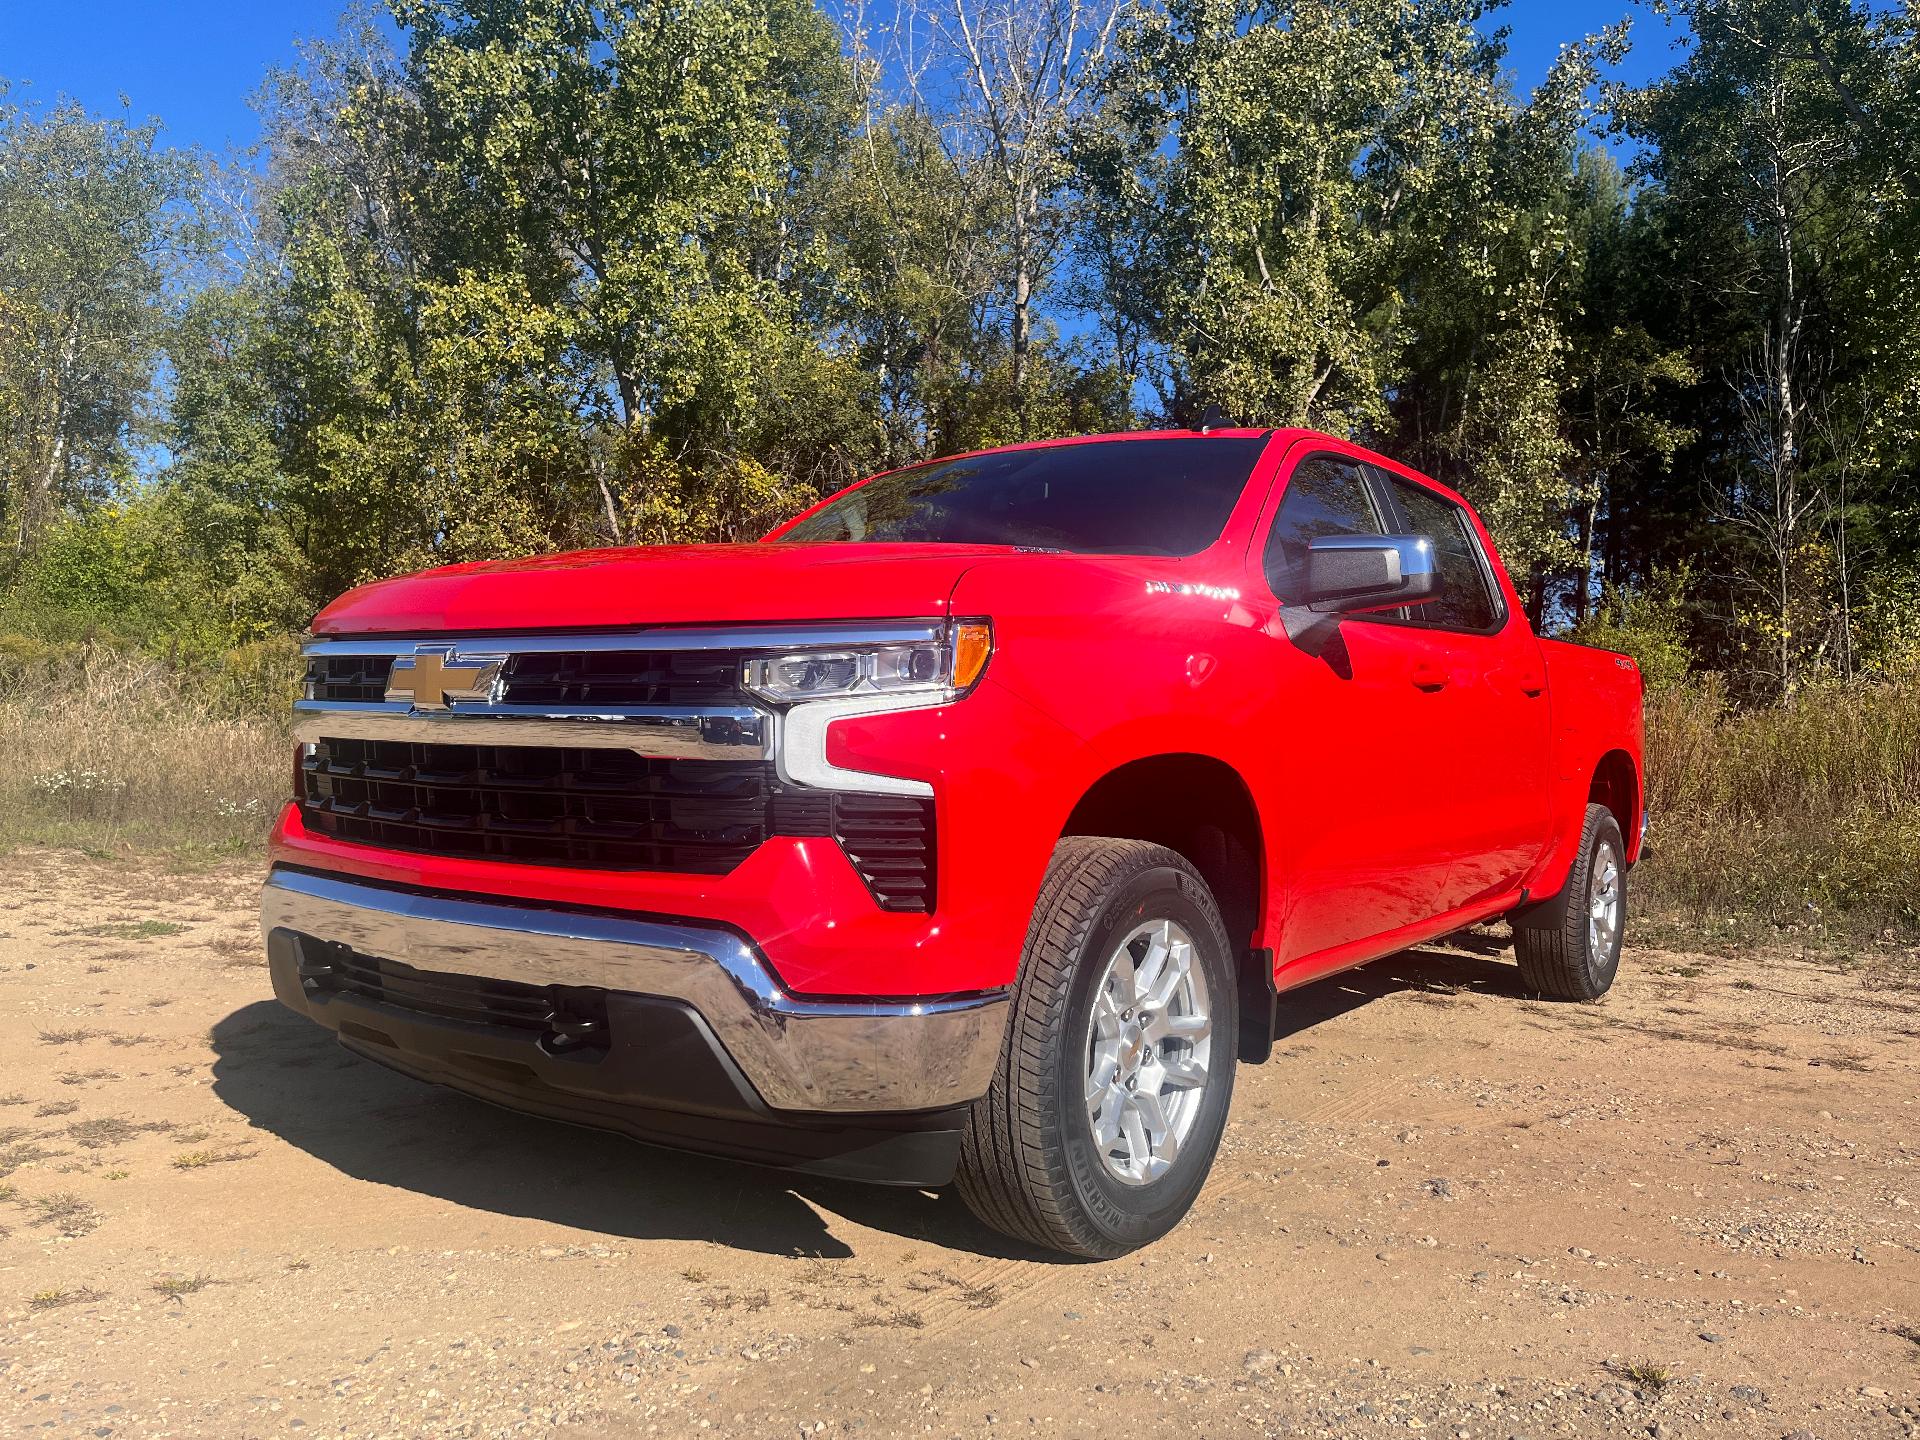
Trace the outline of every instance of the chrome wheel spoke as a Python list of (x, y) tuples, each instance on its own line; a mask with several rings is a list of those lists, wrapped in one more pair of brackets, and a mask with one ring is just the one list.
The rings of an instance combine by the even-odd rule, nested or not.
[(1172, 959), (1172, 946), (1168, 937), (1168, 925), (1162, 924), (1156, 933), (1149, 937), (1146, 952), (1133, 973), (1131, 998), (1137, 1003), (1150, 1006), (1154, 1003), (1152, 998)]
[(1212, 1025), (1210, 997), (1204, 971), (1196, 961), (1194, 940), (1177, 922), (1156, 918), (1137, 926), (1116, 946), (1092, 998), (1087, 1045), (1085, 1099), (1094, 1144), (1109, 1172), (1126, 1184), (1144, 1185), (1169, 1172), (1185, 1148), (1202, 1109), (1210, 1073)]
[(1191, 970), (1192, 948), (1190, 944), (1175, 940), (1168, 945), (1166, 958), (1143, 999), (1143, 1003), (1156, 1013), (1164, 1011), (1170, 1004), (1181, 986), (1186, 983)]
[(1145, 1029), (1149, 1039), (1158, 1042), (1173, 1040), (1196, 1042), (1211, 1035), (1212, 1024), (1210, 1015), (1182, 1015), (1163, 1012), (1152, 1017)]
[(1127, 1105), (1120, 1115), (1120, 1129), (1126, 1151), (1126, 1164), (1129, 1171), (1137, 1177), (1141, 1174), (1152, 1153), (1152, 1148), (1142, 1116), (1135, 1105)]
[(1163, 1085), (1178, 1090), (1199, 1089), (1205, 1086), (1208, 1076), (1206, 1065), (1189, 1057), (1183, 1057), (1163, 1067)]
[(1619, 864), (1610, 845), (1602, 845), (1595, 853), (1592, 860), (1587, 907), (1589, 952), (1598, 960), (1610, 954), (1621, 925), (1622, 895)]
[(1116, 1089), (1108, 1092), (1094, 1117), (1094, 1130), (1096, 1142), (1104, 1150), (1111, 1150), (1120, 1140), (1122, 1118), (1125, 1108), (1123, 1093)]

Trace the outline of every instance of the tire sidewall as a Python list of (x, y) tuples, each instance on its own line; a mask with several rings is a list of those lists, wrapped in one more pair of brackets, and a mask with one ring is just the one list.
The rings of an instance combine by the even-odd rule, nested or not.
[[(1577, 910), (1573, 917), (1578, 927), (1578, 945), (1586, 962), (1592, 993), (1598, 995), (1609, 989), (1617, 974), (1623, 950), (1628, 914), (1627, 868), (1623, 835), (1612, 814), (1603, 812), (1592, 827), (1586, 850)], [(1613, 939), (1606, 954), (1594, 954), (1589, 943), (1588, 902), (1599, 854), (1603, 844), (1609, 845), (1615, 858), (1619, 896), (1619, 916)]]
[[(1058, 1055), (1057, 1094), (1062, 1095), (1061, 1136), (1069, 1177), (1089, 1221), (1119, 1252), (1150, 1242), (1169, 1230), (1192, 1204), (1207, 1179), (1231, 1101), (1237, 1034), (1237, 993), (1230, 949), (1216, 908), (1201, 882), (1180, 868), (1158, 865), (1141, 871), (1108, 896), (1081, 943), (1068, 989)], [(1093, 994), (1120, 939), (1140, 924), (1157, 919), (1173, 920), (1192, 937), (1208, 990), (1213, 1027), (1209, 1077), (1201, 1107), (1180, 1157), (1166, 1176), (1145, 1186), (1128, 1186), (1109, 1172), (1095, 1145), (1084, 1101), (1086, 1056), (1090, 1038)]]

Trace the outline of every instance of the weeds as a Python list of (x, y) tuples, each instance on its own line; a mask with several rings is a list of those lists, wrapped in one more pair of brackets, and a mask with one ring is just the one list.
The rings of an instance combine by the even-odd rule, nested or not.
[(49, 1102), (38, 1107), (34, 1112), (36, 1117), (47, 1118), (62, 1116), (72, 1113), (79, 1108), (79, 1102), (66, 1100)]
[(0, 1148), (0, 1177), (5, 1177), (23, 1166), (42, 1160), (56, 1157), (64, 1152), (47, 1148), (34, 1141), (25, 1141)]
[(101, 1068), (85, 1071), (62, 1071), (55, 1077), (63, 1084), (73, 1086), (83, 1085), (102, 1080), (117, 1080), (122, 1077), (116, 1072)]
[(132, 922), (108, 923), (85, 927), (77, 933), (91, 937), (136, 940), (166, 937), (186, 932), (188, 926), (179, 923), (148, 919)]
[(164, 1132), (174, 1128), (169, 1121), (135, 1122), (119, 1117), (100, 1117), (74, 1122), (67, 1127), (66, 1134), (84, 1148), (99, 1149), (124, 1143), (143, 1133)]
[(45, 1311), (80, 1303), (92, 1303), (106, 1298), (105, 1292), (83, 1286), (70, 1289), (58, 1288), (43, 1290), (32, 1295), (29, 1300), (29, 1307), (36, 1311)]
[(153, 1282), (150, 1289), (156, 1293), (177, 1301), (186, 1295), (195, 1294), (211, 1285), (222, 1283), (203, 1273), (197, 1273), (191, 1276), (172, 1275)]
[(28, 1202), (30, 1209), (35, 1212), (34, 1225), (55, 1227), (63, 1236), (76, 1237), (87, 1234), (99, 1225), (101, 1217), (95, 1208), (70, 1192), (61, 1192), (34, 1198)]
[(918, 1312), (894, 1307), (881, 1313), (857, 1316), (854, 1323), (857, 1328), (901, 1328), (918, 1330), (924, 1327), (925, 1321)]
[(82, 1028), (73, 1028), (64, 1030), (38, 1031), (40, 1040), (44, 1043), (52, 1045), (61, 1045), (79, 1043), (100, 1036), (106, 1032)]
[(222, 1150), (208, 1149), (185, 1152), (174, 1157), (171, 1163), (176, 1169), (191, 1170), (205, 1168), (216, 1164), (235, 1162), (249, 1158), (255, 1153), (250, 1147), (234, 1146)]
[[(188, 858), (236, 855), (259, 843), (288, 787), (287, 703), (298, 675), (297, 642), (288, 639), (226, 657), (216, 668), (195, 670), (101, 644), (60, 647), (8, 671), (0, 717), (0, 842), (69, 846), (115, 855), (156, 848)], [(178, 926), (159, 930), (102, 926), (97, 933), (134, 940), (178, 933)]]
[(1644, 1359), (1636, 1359), (1614, 1363), (1609, 1366), (1617, 1375), (1633, 1384), (1650, 1397), (1659, 1396), (1675, 1379), (1672, 1368)]

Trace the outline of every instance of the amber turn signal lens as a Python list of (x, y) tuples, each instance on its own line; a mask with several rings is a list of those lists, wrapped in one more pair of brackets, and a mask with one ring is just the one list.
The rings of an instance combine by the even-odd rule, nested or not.
[(977, 680), (984, 669), (992, 649), (991, 627), (983, 621), (956, 625), (953, 637), (953, 658), (952, 685), (957, 690), (967, 689)]

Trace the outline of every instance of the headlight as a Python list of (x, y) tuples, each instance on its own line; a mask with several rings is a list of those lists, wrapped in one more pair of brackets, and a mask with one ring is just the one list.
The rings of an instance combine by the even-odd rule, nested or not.
[(966, 622), (951, 626), (939, 640), (790, 652), (745, 660), (741, 682), (748, 691), (774, 703), (787, 704), (850, 696), (925, 694), (931, 698), (956, 697), (972, 686), (982, 672), (992, 649), (991, 630), (986, 622)]

